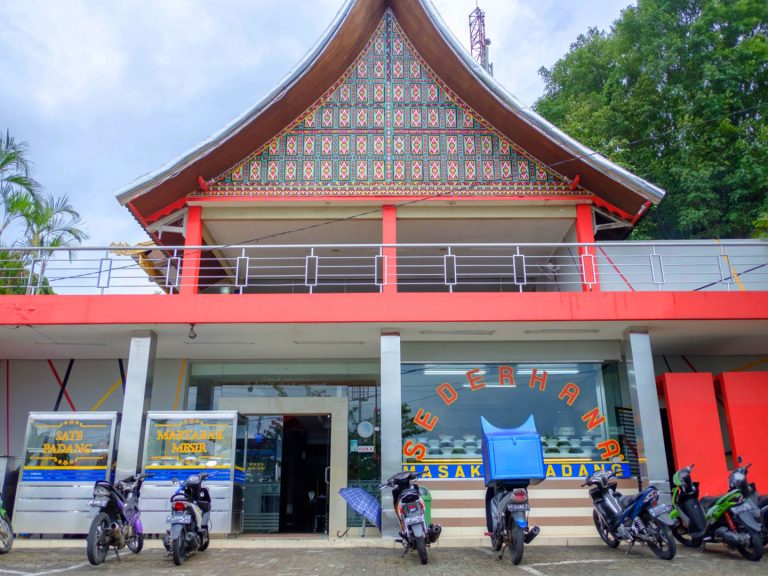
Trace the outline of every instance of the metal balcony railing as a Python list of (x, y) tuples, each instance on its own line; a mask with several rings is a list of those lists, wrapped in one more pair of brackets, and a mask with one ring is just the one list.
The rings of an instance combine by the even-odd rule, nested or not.
[(440, 244), (234, 245), (191, 247), (130, 247), (0, 249), (0, 294), (109, 294), (198, 292), (203, 293), (311, 293), (378, 292), (390, 289), (402, 292), (558, 292), (590, 290), (615, 291), (768, 291), (768, 241), (721, 241), (606, 242), (602, 243)]

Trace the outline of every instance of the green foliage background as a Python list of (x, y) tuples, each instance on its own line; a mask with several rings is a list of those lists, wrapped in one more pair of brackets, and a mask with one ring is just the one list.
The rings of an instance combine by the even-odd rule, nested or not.
[(768, 92), (768, 0), (638, 0), (638, 6), (625, 9), (609, 34), (592, 29), (578, 38), (569, 52), (551, 68), (538, 71), (546, 83), (545, 95), (535, 104), (536, 111), (562, 130), (631, 171), (667, 190), (667, 196), (634, 231), (633, 238), (742, 238), (768, 233)]

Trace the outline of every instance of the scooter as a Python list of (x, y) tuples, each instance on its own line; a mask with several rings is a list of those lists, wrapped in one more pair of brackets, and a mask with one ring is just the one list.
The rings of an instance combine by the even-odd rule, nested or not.
[(3, 506), (2, 498), (0, 496), (0, 555), (8, 553), (11, 549), (14, 539), (14, 534), (9, 517)]
[(179, 487), (171, 497), (171, 514), (167, 516), (166, 521), (170, 526), (163, 540), (163, 544), (166, 550), (172, 557), (175, 565), (181, 565), (188, 555), (197, 551), (203, 551), (208, 548), (210, 541), (210, 516), (211, 500), (209, 492), (202, 484), (208, 477), (207, 473), (190, 475), (185, 481), (179, 482)]
[(98, 565), (104, 562), (111, 547), (119, 560), (119, 550), (127, 546), (133, 553), (138, 553), (143, 549), (144, 535), (138, 505), (141, 486), (145, 478), (145, 474), (139, 474), (113, 484), (105, 480), (97, 481), (94, 486), (92, 499), (88, 504), (99, 510), (92, 522), (87, 537), (87, 558), (92, 565)]
[(522, 560), (524, 544), (529, 544), (540, 532), (539, 526), (529, 526), (527, 517), (530, 507), (527, 489), (530, 481), (507, 481), (488, 488), (486, 494), (486, 516), (488, 531), (485, 535), (490, 536), (492, 549), (496, 552), (501, 551), (499, 558), (503, 558), (504, 551), (508, 548), (511, 552), (513, 565), (519, 565)]
[(617, 489), (617, 479), (612, 470), (600, 470), (588, 477), (582, 487), (589, 486), (589, 493), (593, 501), (593, 520), (599, 535), (606, 545), (615, 549), (622, 540), (629, 543), (629, 552), (637, 541), (647, 545), (659, 559), (670, 560), (676, 555), (676, 543), (669, 529), (675, 522), (667, 514), (672, 510), (671, 506), (658, 503), (660, 493), (656, 487), (650, 486), (637, 494), (623, 496)]
[(414, 482), (421, 474), (413, 472), (401, 472), (388, 479), (385, 483), (380, 485), (381, 490), (386, 487), (392, 488), (392, 492), (395, 511), (400, 524), (400, 537), (395, 541), (403, 545), (402, 557), (406, 555), (410, 550), (416, 548), (422, 565), (428, 564), (428, 557), (427, 548), (438, 540), (442, 529), (440, 525), (436, 523), (426, 526), (425, 515), (425, 505), (420, 493), (418, 484)]
[[(697, 548), (701, 546), (707, 531), (707, 521), (702, 507), (699, 501), (699, 483), (692, 480), (691, 475), (694, 463), (675, 472), (673, 479), (672, 499), (673, 507), (670, 516), (676, 523), (672, 530), (675, 539), (686, 547)], [(728, 533), (728, 538), (732, 540), (736, 535)]]
[[(756, 503), (757, 495), (754, 486), (747, 481), (747, 475), (750, 464), (733, 469), (729, 475), (729, 491), (722, 496), (706, 497), (699, 500), (705, 512), (707, 523), (707, 533), (702, 544), (709, 542), (723, 542), (730, 548), (738, 550), (743, 557), (752, 561), (759, 561), (763, 555), (762, 524), (759, 517), (760, 513)], [(738, 457), (738, 463), (742, 465), (742, 458)]]

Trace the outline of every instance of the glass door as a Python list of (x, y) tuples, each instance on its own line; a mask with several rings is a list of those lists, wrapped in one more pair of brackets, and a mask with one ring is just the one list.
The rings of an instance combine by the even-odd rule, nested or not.
[(280, 500), (282, 473), (283, 427), (283, 416), (249, 416), (248, 421), (247, 439), (246, 443), (247, 457), (246, 483), (244, 493), (244, 523), (243, 528), (245, 532), (268, 533), (278, 532), (280, 528)]

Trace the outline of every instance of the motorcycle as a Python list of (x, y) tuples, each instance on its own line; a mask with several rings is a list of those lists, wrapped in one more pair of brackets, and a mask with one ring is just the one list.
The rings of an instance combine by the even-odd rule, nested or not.
[[(707, 533), (707, 521), (702, 507), (699, 501), (699, 483), (692, 480), (691, 473), (694, 465), (692, 464), (675, 472), (673, 479), (672, 499), (673, 507), (670, 516), (676, 523), (672, 530), (675, 539), (686, 547), (697, 548), (701, 546)], [(735, 534), (728, 533), (727, 537), (733, 541)], [(725, 540), (727, 535), (722, 535), (720, 539)]]
[[(754, 485), (747, 482), (747, 475), (750, 464), (736, 468), (730, 472), (728, 484), (729, 491), (722, 496), (706, 497), (699, 500), (705, 512), (707, 524), (707, 534), (703, 540), (703, 544), (710, 542), (723, 542), (730, 548), (738, 550), (743, 557), (752, 561), (759, 561), (763, 555), (763, 538), (761, 532), (763, 528), (760, 518), (759, 499)], [(742, 458), (738, 457), (738, 463), (742, 465)]]
[(507, 481), (488, 488), (486, 494), (486, 518), (488, 531), (485, 535), (490, 536), (492, 549), (495, 552), (501, 551), (499, 558), (503, 558), (504, 552), (508, 547), (511, 551), (513, 565), (519, 565), (522, 560), (524, 544), (528, 544), (541, 532), (538, 526), (528, 527), (527, 514), (530, 510), (527, 488), (529, 481)]
[(14, 534), (9, 517), (3, 506), (2, 498), (0, 496), (0, 555), (8, 553), (11, 549), (14, 539)]
[(87, 557), (91, 564), (98, 565), (104, 562), (111, 547), (119, 559), (119, 550), (127, 546), (133, 553), (138, 553), (143, 549), (144, 535), (138, 505), (141, 486), (145, 478), (145, 474), (139, 474), (113, 484), (105, 480), (97, 481), (94, 486), (92, 499), (88, 504), (99, 510), (92, 522), (87, 537)]
[(395, 541), (403, 545), (403, 557), (411, 550), (415, 548), (423, 565), (428, 564), (428, 557), (427, 548), (438, 540), (442, 529), (440, 525), (436, 523), (426, 526), (425, 515), (425, 505), (420, 493), (419, 486), (414, 481), (422, 474), (413, 472), (401, 472), (388, 479), (385, 483), (380, 485), (381, 489), (388, 487), (392, 489), (394, 508), (400, 524), (400, 537)]
[(171, 497), (171, 514), (167, 516), (166, 521), (170, 526), (163, 540), (163, 544), (167, 552), (171, 554), (175, 565), (181, 565), (188, 555), (197, 551), (203, 551), (208, 548), (210, 541), (210, 516), (211, 500), (209, 492), (202, 484), (208, 477), (207, 473), (189, 475), (185, 481), (181, 481), (177, 490)]
[(598, 533), (605, 544), (612, 548), (616, 548), (622, 540), (629, 543), (628, 554), (637, 541), (648, 546), (659, 559), (670, 560), (676, 555), (676, 544), (669, 528), (675, 523), (668, 514), (672, 507), (665, 504), (659, 504), (659, 490), (652, 485), (637, 494), (623, 496), (617, 489), (617, 479), (612, 470), (600, 470), (588, 477), (581, 487), (589, 487), (589, 493), (593, 501), (593, 520)]

